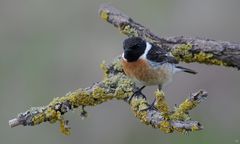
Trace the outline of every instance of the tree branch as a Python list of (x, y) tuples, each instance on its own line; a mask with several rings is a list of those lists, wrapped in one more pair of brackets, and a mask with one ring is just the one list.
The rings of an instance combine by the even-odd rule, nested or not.
[[(60, 129), (65, 135), (70, 133), (68, 124), (68, 120), (64, 120), (63, 115), (67, 112), (80, 107), (90, 106), (94, 106), (113, 99), (128, 101), (128, 99), (138, 88), (123, 72), (119, 56), (109, 65), (102, 64), (101, 66), (104, 71), (104, 78), (102, 81), (94, 83), (92, 86), (71, 92), (62, 97), (54, 98), (47, 106), (39, 107), (34, 107), (20, 114), (11, 120), (9, 120), (9, 124), (12, 128), (20, 125), (27, 126), (34, 126), (46, 122), (54, 123), (58, 121), (60, 122)], [(129, 36), (139, 36), (147, 40), (155, 43), (167, 50), (172, 52), (174, 56), (185, 62), (199, 62), (203, 63), (230, 66), (239, 68), (239, 56), (235, 53), (239, 53), (239, 48), (237, 44), (233, 44), (226, 42), (220, 42), (208, 40), (193, 39), (181, 37), (169, 38), (160, 38), (141, 25), (135, 22), (129, 17), (113, 7), (106, 5), (102, 5), (99, 11), (102, 18), (113, 24), (123, 33)], [(175, 131), (183, 133), (193, 131), (201, 130), (204, 127), (197, 121), (190, 120), (189, 111), (194, 108), (207, 97), (207, 93), (201, 90), (201, 91), (191, 94), (189, 98), (187, 99), (172, 111), (170, 111), (164, 97), (164, 93), (158, 90), (155, 94), (157, 99), (155, 105), (156, 109), (146, 109), (149, 105), (141, 93), (137, 93), (129, 102), (131, 109), (136, 117), (143, 123), (159, 129), (166, 133), (170, 133)], [(220, 51), (226, 53), (226, 56), (218, 55)], [(81, 115), (86, 115), (86, 111), (84, 109)], [(232, 50), (226, 50), (226, 47), (230, 47)], [(223, 50), (217, 45), (221, 45)], [(227, 57), (231, 54), (232, 58)], [(209, 49), (213, 47), (213, 51)], [(210, 46), (206, 48), (205, 46)]]
[(104, 4), (100, 6), (99, 13), (101, 18), (110, 23), (120, 30), (120, 32), (128, 36), (138, 36), (146, 40), (154, 43), (167, 50), (167, 51), (171, 51), (173, 55), (181, 61), (189, 63), (191, 62), (195, 62), (207, 64), (219, 65), (232, 67), (240, 69), (240, 43), (233, 43), (225, 41), (218, 41), (205, 38), (190, 38), (182, 36), (163, 38), (156, 35), (147, 28), (140, 24), (134, 21), (133, 19), (117, 9), (108, 4)]
[[(55, 98), (49, 105), (41, 107), (34, 107), (23, 113), (20, 113), (15, 119), (9, 120), (9, 124), (12, 128), (20, 125), (27, 126), (34, 126), (47, 121), (51, 123), (60, 122), (60, 130), (65, 134), (69, 134), (69, 128), (67, 125), (68, 121), (63, 120), (63, 115), (67, 112), (76, 108), (83, 106), (94, 106), (113, 99), (123, 100), (128, 103), (128, 98), (139, 88), (123, 73), (119, 57), (113, 63), (107, 66), (104, 64), (101, 66), (104, 71), (104, 77), (103, 81), (98, 82), (87, 88), (83, 89), (79, 89), (73, 92), (69, 92), (66, 96)], [(135, 116), (140, 119), (141, 122), (145, 124), (150, 125), (155, 128), (158, 128), (167, 133), (175, 131), (182, 132), (201, 130), (203, 127), (199, 122), (195, 121), (189, 120), (190, 118), (187, 113), (199, 103), (207, 97), (207, 93), (203, 91), (200, 91), (196, 93), (191, 95), (189, 99), (188, 99), (180, 105), (180, 109), (176, 108), (175, 112), (170, 112), (168, 117), (159, 111), (152, 109), (146, 110), (145, 108), (149, 106), (145, 98), (140, 94), (136, 94), (130, 103), (131, 108)], [(181, 105), (186, 108), (183, 110), (181, 109)], [(162, 103), (165, 103), (164, 99)]]

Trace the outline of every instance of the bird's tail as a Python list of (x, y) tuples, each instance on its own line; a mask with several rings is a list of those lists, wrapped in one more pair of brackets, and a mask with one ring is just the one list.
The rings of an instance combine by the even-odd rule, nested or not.
[(177, 66), (175, 67), (182, 71), (193, 74), (197, 74), (197, 72), (191, 69), (186, 68), (181, 66)]

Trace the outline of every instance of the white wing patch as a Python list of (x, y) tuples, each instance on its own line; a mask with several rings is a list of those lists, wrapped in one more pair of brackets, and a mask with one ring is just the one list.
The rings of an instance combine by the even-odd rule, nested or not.
[(152, 45), (148, 42), (146, 42), (146, 48), (144, 52), (140, 57), (140, 59), (147, 59), (147, 55), (149, 50), (151, 49)]

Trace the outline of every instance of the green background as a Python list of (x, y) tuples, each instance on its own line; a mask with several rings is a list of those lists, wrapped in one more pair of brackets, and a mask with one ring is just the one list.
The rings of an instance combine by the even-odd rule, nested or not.
[[(172, 83), (165, 88), (167, 99), (172, 106), (181, 102), (192, 92), (202, 89), (208, 90), (209, 95), (208, 100), (195, 109), (191, 113), (192, 118), (201, 122), (205, 127), (204, 131), (195, 132), (185, 135), (177, 133), (167, 134), (140, 123), (133, 115), (129, 109), (129, 105), (121, 101), (111, 101), (95, 107), (87, 107), (89, 117), (82, 121), (79, 115), (79, 111), (69, 112), (65, 117), (70, 120), (73, 133), (69, 136), (64, 136), (58, 131), (59, 125), (46, 123), (33, 127), (22, 127), (10, 128), (7, 121), (32, 106), (46, 105), (55, 97), (64, 95), (68, 92), (81, 87), (86, 87), (102, 79), (102, 72), (98, 66), (103, 60), (110, 61), (122, 52), (122, 42), (126, 37), (118, 32), (112, 25), (106, 23), (100, 19), (97, 12), (100, 4), (107, 2), (119, 8), (139, 22), (148, 27), (157, 34), (164, 37), (181, 35), (193, 37), (204, 37), (235, 42), (240, 42), (240, 1), (236, 0), (168, 0), (134, 0), (84, 0), (0, 0), (0, 118), (0, 144), (24, 144), (28, 143), (39, 144), (61, 144), (65, 143), (72, 144), (113, 144), (134, 143), (141, 144), (152, 143), (173, 144), (200, 143), (209, 144), (222, 143), (232, 144), (239, 143), (240, 137), (240, 72), (235, 69), (197, 64), (181, 64), (198, 71), (198, 75), (177, 74)], [(155, 87), (148, 87), (144, 91), (152, 100)]]

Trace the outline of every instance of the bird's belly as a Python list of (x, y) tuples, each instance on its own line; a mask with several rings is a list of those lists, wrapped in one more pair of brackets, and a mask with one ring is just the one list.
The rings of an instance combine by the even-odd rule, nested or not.
[(164, 65), (157, 68), (155, 68), (151, 67), (148, 63), (142, 60), (137, 60), (139, 61), (129, 63), (124, 61), (122, 61), (123, 69), (127, 76), (138, 82), (142, 83), (144, 85), (163, 85), (163, 84), (168, 82), (171, 81), (172, 77), (172, 68), (168, 66)]

